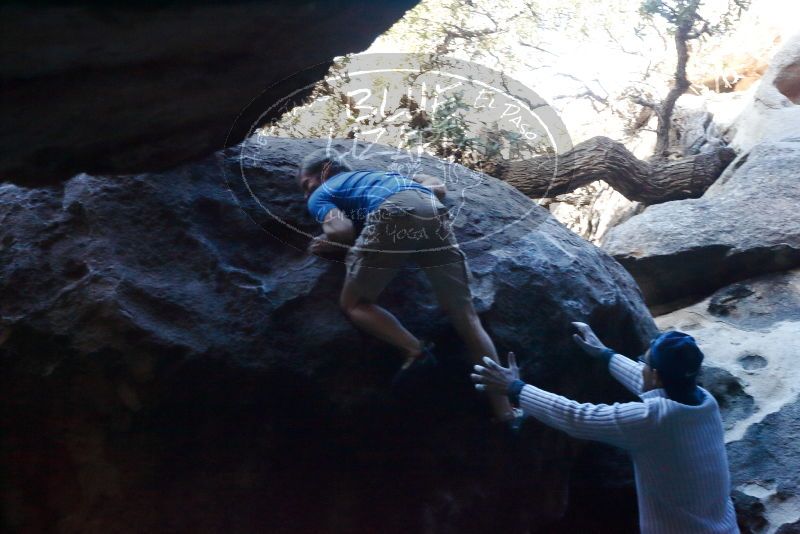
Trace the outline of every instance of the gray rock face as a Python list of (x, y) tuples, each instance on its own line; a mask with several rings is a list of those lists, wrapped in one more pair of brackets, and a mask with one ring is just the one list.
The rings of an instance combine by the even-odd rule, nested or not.
[(723, 286), (764, 273), (789, 269), (800, 265), (800, 176), (800, 138), (777, 142), (764, 143), (753, 148), (744, 162), (722, 183), (714, 184), (702, 198), (670, 202), (650, 207), (610, 231), (602, 247), (625, 266), (638, 282), (648, 304), (657, 306), (681, 299), (703, 297)]
[[(356, 331), (338, 309), (337, 299), (344, 271), (342, 264), (304, 254), (307, 238), (297, 231), (318, 232), (293, 181), (296, 161), (323, 141), (274, 139), (267, 148), (248, 143), (243, 159), (239, 147), (169, 172), (121, 177), (78, 175), (60, 187), (29, 189), (10, 184), (0, 185), (0, 319), (0, 389), (6, 410), (0, 449), (11, 483), (1, 498), (13, 526), (22, 530), (112, 532), (133, 524), (146, 532), (350, 532), (354, 531), (525, 532), (564, 516), (569, 472), (581, 446), (564, 435), (530, 422), (514, 449), (490, 423), (487, 404), (471, 388), (462, 347), (419, 270), (409, 269), (390, 284), (380, 302), (396, 313), (414, 333), (434, 340), (443, 365), (412, 393), (392, 394), (387, 387), (399, 364), (390, 348)], [(478, 182), (451, 182), (448, 203), (459, 210), (454, 229), (470, 260), (476, 306), (500, 351), (515, 350), (527, 380), (588, 402), (628, 398), (604, 370), (588, 361), (570, 341), (570, 320), (587, 320), (610, 345), (628, 354), (640, 351), (656, 329), (632, 279), (612, 258), (565, 229), (544, 210), (506, 184), (482, 175)], [(250, 188), (274, 215), (267, 215), (246, 192), (238, 175), (244, 170)], [(420, 171), (435, 174), (442, 162), (423, 157)], [(391, 156), (381, 155), (368, 162), (376, 167), (389, 166)]]
[[(68, 2), (4, 3), (0, 10), (3, 26), (3, 51), (0, 67), (3, 126), (0, 132), (0, 179), (26, 185), (62, 182), (78, 172), (105, 173), (132, 173), (165, 169), (209, 154), (243, 138), (251, 124), (281, 98), (301, 90), (286, 104), (290, 107), (311, 92), (301, 89), (323, 78), (334, 56), (364, 50), (417, 2), (413, 0), (326, 2), (303, 0), (267, 0), (240, 2), (187, 2), (168, 0), (156, 2)], [(285, 106), (276, 106), (265, 120), (285, 112)]]
[(795, 532), (800, 521), (800, 442), (797, 438), (800, 432), (800, 400), (784, 407), (778, 412), (767, 416), (763, 421), (752, 426), (742, 440), (730, 444), (728, 450), (733, 486), (755, 494), (765, 504), (763, 517), (769, 525), (783, 532)]
[(755, 145), (762, 142), (779, 140), (788, 137), (800, 137), (800, 81), (800, 34), (795, 34), (789, 37), (769, 62), (769, 66), (758, 86), (752, 93), (747, 104), (728, 130), (728, 134), (732, 137), (731, 144), (737, 151), (747, 152)]
[(744, 391), (741, 380), (729, 372), (723, 369), (709, 366), (704, 366), (700, 379), (700, 384), (714, 396), (718, 403), (725, 429), (730, 430), (736, 422), (752, 415), (754, 408), (754, 399)]
[(644, 207), (641, 203), (629, 201), (605, 182), (598, 181), (569, 193), (557, 196), (554, 200), (545, 199), (543, 203), (559, 221), (572, 231), (595, 244), (600, 244), (608, 231), (616, 225), (642, 211)]

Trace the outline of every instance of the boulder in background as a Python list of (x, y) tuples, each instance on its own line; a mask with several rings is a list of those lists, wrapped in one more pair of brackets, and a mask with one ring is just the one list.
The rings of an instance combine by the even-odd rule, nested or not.
[(726, 285), (761, 274), (785, 270), (800, 266), (800, 210), (800, 138), (763, 143), (753, 148), (746, 158), (741, 158), (722, 183), (715, 183), (701, 198), (669, 202), (648, 207), (644, 212), (629, 219), (610, 231), (603, 245), (604, 249), (624, 265), (637, 281), (650, 306), (674, 308), (676, 302), (701, 298)]

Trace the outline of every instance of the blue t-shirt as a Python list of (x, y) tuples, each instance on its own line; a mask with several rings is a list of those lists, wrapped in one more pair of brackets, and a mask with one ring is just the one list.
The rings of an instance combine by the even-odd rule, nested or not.
[(362, 223), (366, 218), (367, 214), (373, 211), (387, 198), (393, 194), (407, 189), (418, 189), (428, 194), (433, 195), (431, 190), (413, 180), (393, 171), (380, 171), (358, 170), (343, 172), (335, 175), (321, 184), (308, 199), (308, 209), (318, 222), (323, 222), (326, 215), (332, 208), (337, 208), (344, 212), (347, 217), (357, 223)]

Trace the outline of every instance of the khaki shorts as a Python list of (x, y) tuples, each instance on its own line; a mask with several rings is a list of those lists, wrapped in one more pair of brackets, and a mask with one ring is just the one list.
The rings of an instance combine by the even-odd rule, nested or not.
[(407, 261), (412, 261), (422, 268), (430, 281), (439, 303), (445, 309), (458, 309), (472, 304), (466, 257), (452, 232), (448, 210), (432, 195), (413, 188), (393, 194), (367, 216), (364, 228), (346, 257), (347, 274), (346, 281), (350, 289), (366, 300), (374, 301)]

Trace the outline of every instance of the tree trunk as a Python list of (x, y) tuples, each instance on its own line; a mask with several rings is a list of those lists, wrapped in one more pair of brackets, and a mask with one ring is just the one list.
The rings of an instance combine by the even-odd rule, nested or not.
[(686, 68), (689, 56), (687, 44), (693, 20), (688, 19), (676, 27), (675, 42), (678, 58), (674, 78), (674, 82), (664, 101), (659, 108), (658, 113), (657, 139), (654, 153), (655, 157), (667, 157), (669, 148), (669, 134), (671, 126), (671, 119), (677, 99), (687, 91), (690, 85), (686, 75)]
[(603, 180), (630, 200), (642, 202), (649, 205), (674, 200), (699, 197), (719, 176), (727, 165), (734, 159), (735, 153), (731, 148), (720, 148), (713, 152), (674, 160), (662, 159), (649, 163), (638, 159), (626, 149), (624, 145), (605, 137), (595, 137), (577, 145), (570, 151), (557, 157), (546, 156), (524, 161), (514, 161), (499, 165), (493, 174), (532, 198), (549, 198), (569, 192), (598, 180)]

